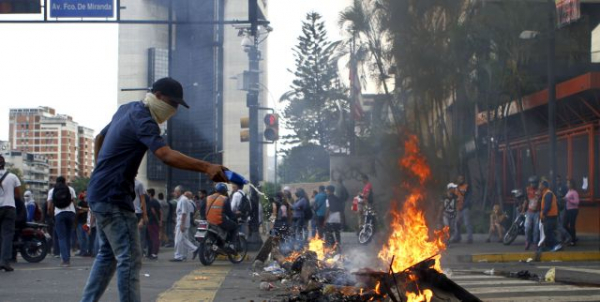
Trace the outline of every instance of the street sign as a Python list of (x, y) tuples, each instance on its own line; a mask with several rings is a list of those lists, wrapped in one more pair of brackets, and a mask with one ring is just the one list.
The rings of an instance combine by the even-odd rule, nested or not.
[(557, 23), (558, 27), (562, 27), (570, 24), (580, 19), (581, 15), (580, 0), (556, 0), (557, 18)]
[(114, 0), (50, 0), (50, 18), (110, 18), (114, 16)]

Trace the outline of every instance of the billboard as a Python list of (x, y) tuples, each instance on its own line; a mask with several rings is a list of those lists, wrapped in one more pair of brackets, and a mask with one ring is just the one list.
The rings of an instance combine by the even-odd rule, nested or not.
[(580, 0), (556, 0), (557, 18), (557, 23), (558, 27), (562, 27), (574, 22), (580, 19), (581, 15)]
[(50, 18), (109, 18), (114, 17), (114, 0), (49, 0), (50, 4)]

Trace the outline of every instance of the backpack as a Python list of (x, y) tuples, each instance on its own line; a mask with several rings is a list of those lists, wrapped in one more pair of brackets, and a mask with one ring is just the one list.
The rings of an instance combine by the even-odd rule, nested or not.
[(246, 219), (246, 218), (250, 216), (251, 212), (251, 205), (249, 200), (244, 192), (238, 191), (242, 196), (242, 198), (238, 209), (241, 213), (242, 218)]
[(61, 209), (66, 208), (71, 204), (72, 200), (72, 195), (71, 197), (70, 189), (66, 184), (62, 183), (57, 183), (54, 188), (53, 191), (52, 197), (52, 201), (57, 208)]
[[(313, 210), (311, 206), (309, 205), (307, 206), (305, 206), (303, 210), (304, 210), (304, 219), (307, 220), (311, 220), (313, 217)], [(308, 201), (307, 202), (308, 204)]]

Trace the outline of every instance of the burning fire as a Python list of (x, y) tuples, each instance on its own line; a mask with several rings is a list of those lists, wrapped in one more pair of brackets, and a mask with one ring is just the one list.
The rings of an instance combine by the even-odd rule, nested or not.
[(329, 253), (329, 249), (325, 246), (325, 242), (323, 239), (319, 238), (318, 233), (315, 237), (310, 240), (308, 246), (308, 250), (315, 252), (317, 255), (317, 259), (320, 260), (324, 260), (326, 255)]
[[(407, 176), (415, 176), (418, 180), (418, 186), (414, 186), (407, 182), (403, 185), (403, 190), (410, 193), (399, 210), (397, 204), (393, 204), (391, 213), (393, 217), (391, 224), (391, 233), (388, 241), (378, 255), (388, 266), (393, 259), (391, 266), (395, 273), (403, 271), (411, 266), (435, 255), (435, 269), (441, 272), (440, 258), (438, 254), (446, 248), (444, 241), (449, 230), (436, 231), (431, 239), (423, 211), (418, 204), (423, 201), (425, 192), (422, 187), (432, 174), (424, 156), (420, 152), (416, 136), (411, 135), (405, 143), (405, 154), (398, 162), (400, 167), (407, 171)], [(418, 293), (406, 293), (408, 301), (430, 301), (433, 293), (426, 289)]]

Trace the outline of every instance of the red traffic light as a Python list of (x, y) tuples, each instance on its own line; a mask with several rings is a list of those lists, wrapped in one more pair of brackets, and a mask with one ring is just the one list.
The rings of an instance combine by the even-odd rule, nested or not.
[(274, 114), (266, 114), (264, 118), (264, 121), (265, 125), (270, 126), (277, 126), (278, 124), (278, 117)]

